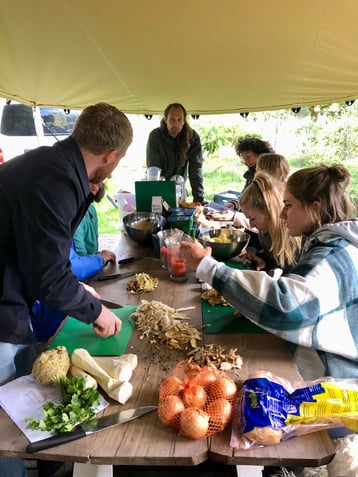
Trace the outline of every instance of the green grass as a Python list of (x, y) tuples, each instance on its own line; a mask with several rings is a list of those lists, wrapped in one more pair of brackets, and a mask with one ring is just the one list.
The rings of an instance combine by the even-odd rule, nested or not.
[[(96, 205), (98, 217), (99, 230), (99, 234), (111, 234), (119, 232), (119, 214), (118, 209), (113, 206), (107, 198), (103, 198), (101, 202)], [(110, 191), (110, 187), (108, 187), (108, 191), (113, 199), (115, 190)]]
[(203, 173), (205, 190), (205, 198), (208, 200), (213, 200), (215, 194), (228, 190), (241, 191), (245, 182), (243, 177), (246, 167), (238, 158), (214, 158), (206, 161)]
[(356, 163), (352, 163), (350, 164), (346, 164), (347, 169), (349, 170), (352, 176), (352, 182), (349, 189), (349, 192), (356, 205), (358, 206), (358, 164)]

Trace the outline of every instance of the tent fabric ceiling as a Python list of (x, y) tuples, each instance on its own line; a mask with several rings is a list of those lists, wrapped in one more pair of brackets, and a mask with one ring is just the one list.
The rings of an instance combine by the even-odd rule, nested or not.
[(106, 101), (131, 114), (160, 114), (170, 102), (181, 102), (191, 114), (211, 114), (274, 110), (344, 101), (358, 98), (358, 2), (354, 0), (228, 0), (184, 0), (174, 3), (163, 0), (95, 0), (0, 0), (0, 43), (1, 59), (0, 96), (29, 104), (79, 109), (96, 102)]

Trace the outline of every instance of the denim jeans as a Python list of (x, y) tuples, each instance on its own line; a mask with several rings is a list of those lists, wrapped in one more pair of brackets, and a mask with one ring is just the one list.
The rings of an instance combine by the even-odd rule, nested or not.
[[(26, 367), (24, 364), (26, 360), (25, 356), (29, 354), (31, 361), (33, 354), (32, 349), (25, 345), (19, 345), (1, 342), (0, 345), (0, 354), (1, 358), (0, 365), (0, 385), (4, 384), (14, 379), (24, 373)], [(28, 475), (23, 459), (19, 458), (0, 457), (0, 475), (5, 477), (27, 477)], [(28, 366), (32, 365), (30, 360)], [(16, 364), (17, 360), (19, 364)]]
[(10, 343), (0, 342), (0, 354), (1, 358), (0, 365), (0, 385), (4, 384), (16, 378), (18, 374), (16, 369), (15, 358), (18, 353), (26, 349), (26, 345), (18, 345)]

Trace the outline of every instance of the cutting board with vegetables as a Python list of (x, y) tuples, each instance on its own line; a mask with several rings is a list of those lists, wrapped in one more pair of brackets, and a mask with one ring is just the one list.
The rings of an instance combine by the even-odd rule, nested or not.
[(50, 345), (50, 349), (59, 346), (65, 346), (69, 355), (77, 348), (85, 348), (90, 354), (95, 356), (108, 355), (116, 356), (125, 353), (127, 346), (132, 334), (135, 325), (134, 320), (129, 319), (130, 314), (136, 310), (137, 306), (125, 306), (119, 309), (114, 309), (110, 310), (122, 321), (122, 326), (120, 331), (117, 335), (106, 338), (99, 337), (95, 332), (92, 325), (88, 325), (71, 317), (67, 319), (64, 325)]
[[(235, 309), (230, 306), (226, 306), (218, 304), (214, 306), (203, 300), (202, 303), (202, 309), (204, 329), (205, 334), (220, 334), (243, 333), (268, 333), (265, 331), (240, 314), (235, 314)], [(227, 266), (243, 270), (250, 269), (250, 265), (251, 264), (232, 259), (225, 262)]]

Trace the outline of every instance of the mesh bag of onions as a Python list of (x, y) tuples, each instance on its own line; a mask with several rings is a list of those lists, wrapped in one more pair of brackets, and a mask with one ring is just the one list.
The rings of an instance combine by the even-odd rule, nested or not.
[(231, 422), (232, 412), (237, 395), (237, 387), (235, 382), (224, 372), (213, 366), (199, 366), (189, 361), (182, 361), (177, 364), (172, 374), (161, 381), (159, 391), (158, 416), (164, 424), (177, 430), (183, 436), (193, 439), (200, 439), (222, 431)]

